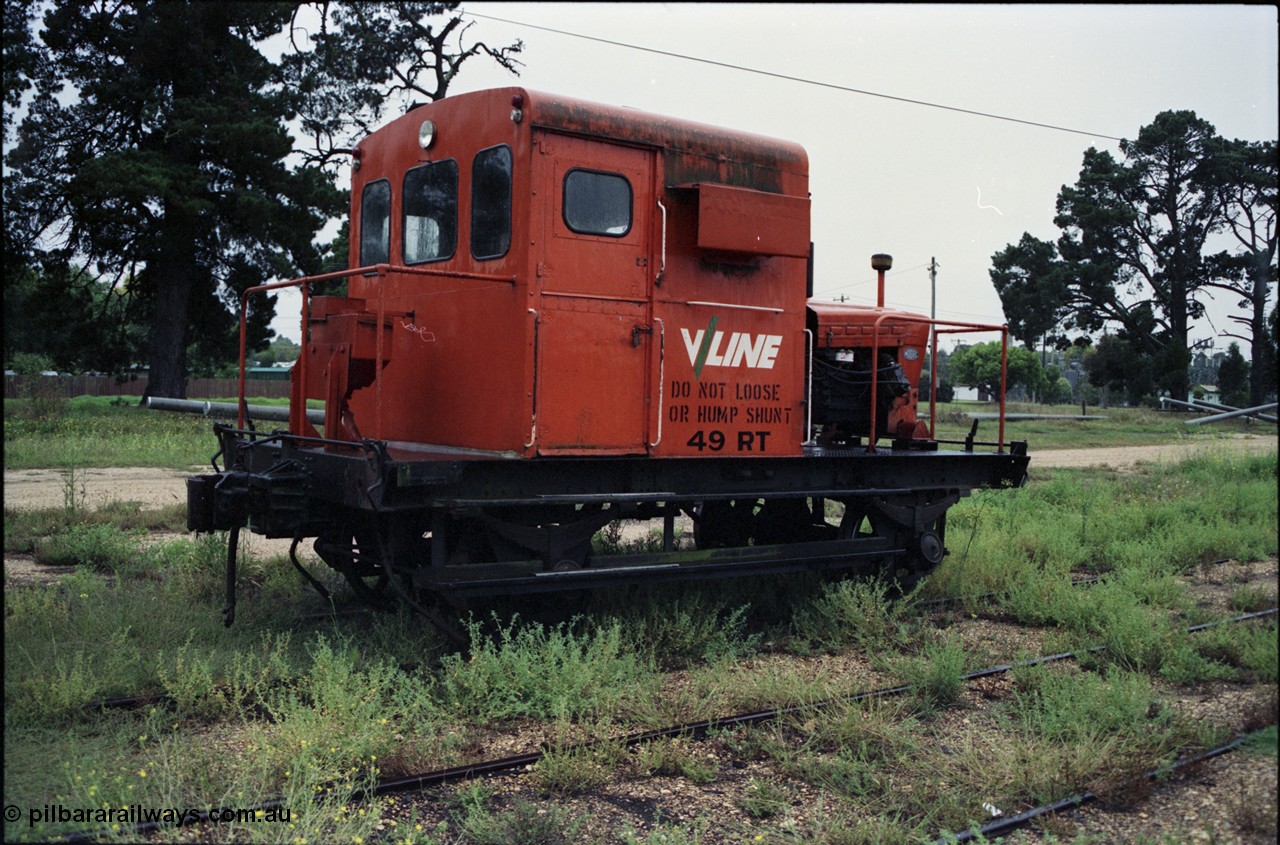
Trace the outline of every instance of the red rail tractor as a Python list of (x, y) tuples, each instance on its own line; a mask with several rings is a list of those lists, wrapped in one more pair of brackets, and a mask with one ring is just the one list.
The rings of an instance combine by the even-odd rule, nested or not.
[[(217, 426), (223, 468), (188, 480), (190, 528), (229, 531), (227, 624), (233, 615), (237, 534), (243, 528), (276, 538), (315, 538), (315, 551), (369, 600), (391, 590), (411, 602), (430, 592), (456, 597), (576, 589), (618, 583), (830, 568), (889, 571), (908, 581), (934, 567), (944, 555), (946, 510), (974, 488), (1022, 485), (1028, 463), (1025, 444), (989, 443), (937, 441), (918, 410), (922, 366), (939, 331), (1007, 332), (1003, 326), (946, 323), (882, 307), (887, 256), (874, 256), (882, 287), (879, 308), (813, 301), (808, 161), (800, 145), (730, 130), (513, 87), (460, 95), (416, 108), (363, 139), (353, 152), (350, 270), (258, 287), (299, 287), (302, 294), (302, 353), (293, 367), (289, 430), (259, 432), (242, 414), (236, 426)], [(663, 519), (662, 552), (609, 556), (593, 552), (592, 537), (611, 521)], [(693, 518), (696, 549), (676, 549), (673, 523), (681, 512)], [(346, 278), (346, 296), (313, 296), (313, 284)], [(324, 400), (323, 424), (308, 420), (306, 400)]]

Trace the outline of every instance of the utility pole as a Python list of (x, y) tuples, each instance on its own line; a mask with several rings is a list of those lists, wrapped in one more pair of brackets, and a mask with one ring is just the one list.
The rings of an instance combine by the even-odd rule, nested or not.
[[(930, 320), (936, 320), (936, 277), (938, 266), (935, 257), (931, 257), (929, 269), (931, 284), (931, 307)], [(934, 385), (939, 382), (938, 370), (938, 361), (930, 359), (930, 377)], [(936, 347), (935, 334), (935, 325), (929, 324), (929, 338), (931, 351)], [(929, 393), (932, 398), (932, 385)]]
[(931, 257), (929, 269), (931, 284), (931, 319), (936, 320), (936, 277), (938, 265), (936, 261), (936, 257)]

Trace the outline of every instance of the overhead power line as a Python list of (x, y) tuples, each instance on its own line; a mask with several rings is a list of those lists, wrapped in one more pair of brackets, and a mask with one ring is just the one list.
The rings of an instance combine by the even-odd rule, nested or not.
[(574, 32), (482, 14), (467, 10), (463, 13), (474, 17), (624, 48), (758, 75), (772, 78), (916, 105), (1069, 133), (1082, 135), (1119, 142), (1125, 139), (1114, 136), (1002, 115), (860, 89), (842, 85), (743, 66), (670, 51), (666, 51)]

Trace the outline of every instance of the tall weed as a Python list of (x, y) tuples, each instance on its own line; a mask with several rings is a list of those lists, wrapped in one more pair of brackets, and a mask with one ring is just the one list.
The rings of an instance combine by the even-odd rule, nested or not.
[(69, 566), (82, 565), (119, 574), (130, 574), (140, 572), (147, 557), (139, 548), (137, 534), (127, 533), (112, 525), (102, 524), (72, 524), (35, 544), (35, 557), (37, 561), (48, 565)]
[(748, 605), (732, 607), (721, 601), (714, 600), (701, 591), (684, 591), (663, 600), (638, 601), (632, 604), (630, 611), (618, 618), (629, 641), (629, 647), (663, 669), (683, 668), (694, 664), (738, 659), (756, 649), (762, 636), (747, 632)]
[(483, 720), (523, 717), (548, 718), (577, 718), (614, 713), (627, 700), (654, 686), (658, 678), (639, 656), (630, 650), (618, 622), (582, 626), (581, 632), (566, 624), (549, 627), (537, 624), (522, 624), (517, 618), (504, 626), (498, 622), (492, 636), (487, 636), (478, 623), (470, 622), (470, 656), (450, 655), (444, 658), (440, 675), (440, 696), (446, 707), (460, 714)]
[(905, 682), (913, 687), (912, 697), (916, 711), (927, 715), (956, 703), (966, 684), (962, 677), (965, 671), (966, 655), (961, 641), (951, 637), (940, 640), (931, 640), (925, 644), (922, 654), (909, 656), (890, 662)]
[(912, 613), (914, 594), (901, 599), (892, 598), (889, 583), (878, 580), (845, 580), (825, 586), (819, 595), (795, 611), (793, 621), (794, 635), (816, 647), (837, 652), (850, 644), (869, 651), (876, 651), (904, 644), (911, 637), (911, 627), (907, 621)]

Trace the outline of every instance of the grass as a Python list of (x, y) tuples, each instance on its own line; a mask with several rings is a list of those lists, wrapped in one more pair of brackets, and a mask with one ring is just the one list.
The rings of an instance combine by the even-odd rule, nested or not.
[(1108, 478), (1085, 470), (1054, 470), (1041, 481), (1017, 491), (978, 491), (949, 511), (947, 543), (953, 554), (946, 558), (926, 585), (926, 595), (976, 594), (1004, 590), (1053, 588), (1053, 579), (1063, 580), (1073, 573), (1093, 574), (1132, 569), (1141, 570), (1143, 578), (1175, 574), (1220, 557), (1254, 561), (1276, 551), (1276, 454), (1261, 456), (1201, 455), (1180, 464), (1156, 464), (1130, 475)]
[[(7, 470), (37, 468), (157, 467), (184, 470), (197, 466), (206, 466), (218, 447), (213, 434), (213, 421), (200, 415), (150, 410), (142, 407), (131, 397), (81, 397), (71, 399), (51, 410), (33, 408), (29, 399), (4, 399), (4, 436), (5, 466)], [(250, 399), (250, 404), (280, 404), (282, 400)]]
[[(420, 621), (405, 613), (303, 621), (326, 608), (283, 560), (243, 555), (237, 624), (220, 626), (225, 536), (152, 541), (152, 532), (175, 530), (180, 512), (143, 512), (120, 502), (90, 510), (69, 471), (65, 506), (38, 512), (5, 511), (6, 548), (73, 568), (50, 586), (6, 588), (4, 635), (6, 804), (244, 806), (281, 794), (294, 813), (292, 829), (244, 823), (217, 834), (248, 841), (372, 841), (388, 803), (350, 804), (350, 794), (376, 776), (405, 774), (485, 756), (493, 733), (531, 727), (555, 739), (530, 788), (554, 797), (581, 796), (623, 779), (680, 778), (682, 788), (728, 789), (734, 772), (690, 740), (663, 740), (626, 753), (614, 742), (574, 752), (573, 743), (673, 721), (824, 701), (870, 686), (831, 668), (853, 664), (919, 687), (915, 696), (890, 704), (832, 705), (769, 728), (720, 733), (713, 744), (722, 753), (756, 766), (741, 788), (742, 830), (719, 818), (614, 832), (622, 842), (774, 841), (778, 842), (914, 842), (983, 818), (982, 799), (1006, 808), (1093, 786), (1125, 795), (1127, 775), (1220, 737), (1222, 725), (1189, 725), (1166, 706), (1158, 690), (1210, 683), (1277, 684), (1275, 622), (1181, 632), (1200, 612), (1181, 577), (1217, 557), (1257, 560), (1276, 551), (1276, 459), (1209, 454), (1174, 466), (1145, 466), (1126, 476), (1054, 469), (1020, 490), (979, 492), (951, 510), (946, 541), (952, 552), (918, 595), (997, 593), (965, 609), (1048, 632), (1065, 649), (1106, 641), (1109, 651), (1076, 669), (1023, 670), (1008, 695), (977, 711), (967, 705), (957, 678), (980, 657), (880, 582), (793, 579), (628, 591), (591, 597), (572, 621), (553, 626), (494, 616), (470, 620), (468, 653), (453, 653)], [(498, 799), (474, 786), (414, 841), (580, 842), (581, 822), (562, 805)], [(67, 429), (56, 429), (46, 452), (88, 436), (93, 419), (135, 422), (136, 409), (72, 405)], [(92, 699), (149, 692), (169, 692), (172, 702), (137, 711), (88, 713), (82, 706)], [(1274, 606), (1275, 586), (1241, 582), (1230, 589), (1230, 613)], [(45, 839), (77, 825), (5, 825), (5, 839)], [(1102, 582), (1086, 591), (1067, 586), (1079, 574), (1100, 574)], [(336, 576), (322, 574), (339, 604), (351, 598)], [(818, 791), (799, 822), (793, 801)], [(151, 460), (166, 449), (146, 447), (134, 459)], [(201, 442), (212, 447), (208, 421), (199, 420)]]

